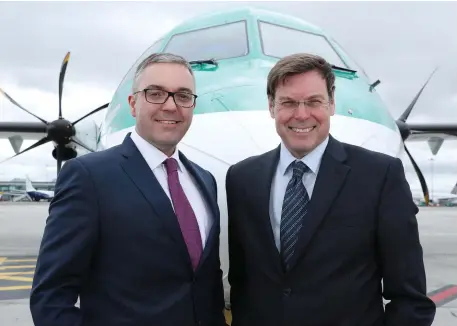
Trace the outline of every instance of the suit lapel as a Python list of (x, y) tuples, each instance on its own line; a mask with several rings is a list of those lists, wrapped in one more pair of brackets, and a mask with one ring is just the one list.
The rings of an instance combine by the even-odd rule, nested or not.
[(163, 189), (148, 165), (128, 134), (121, 146), (122, 154), (126, 159), (120, 163), (122, 168), (141, 192), (145, 198), (150, 204), (157, 217), (161, 220), (180, 249), (189, 265), (191, 267), (191, 262), (186, 245), (181, 232), (179, 224), (170, 201)]
[(277, 148), (264, 154), (263, 157), (259, 158), (257, 168), (252, 173), (253, 177), (249, 179), (249, 185), (248, 189), (252, 189), (252, 185), (255, 185), (255, 190), (247, 196), (254, 198), (250, 201), (253, 208), (252, 212), (259, 212), (259, 214), (254, 214), (254, 218), (257, 218), (257, 223), (261, 231), (257, 234), (266, 235), (261, 239), (263, 242), (263, 246), (268, 251), (269, 255), (273, 259), (273, 263), (278, 273), (282, 273), (281, 262), (279, 252), (275, 244), (274, 236), (271, 224), (270, 213), (269, 209), (271, 186), (274, 175), (279, 160), (280, 148), (279, 145)]
[(213, 243), (216, 239), (219, 233), (220, 225), (219, 210), (218, 208), (216, 195), (213, 189), (213, 183), (211, 179), (205, 176), (196, 168), (192, 162), (191, 162), (180, 152), (180, 159), (186, 168), (193, 177), (199, 189), (210, 209), (210, 218), (213, 218), (213, 222), (206, 243), (205, 247), (198, 266), (196, 272), (197, 272), (205, 260), (208, 256), (209, 252), (213, 249)]
[(304, 222), (291, 263), (291, 269), (295, 265), (300, 256), (302, 255), (310, 241), (338, 194), (345, 181), (346, 176), (350, 169), (350, 167), (344, 164), (346, 157), (346, 153), (341, 143), (330, 136), (329, 142), (322, 158), (321, 164), (315, 184), (308, 214), (306, 216)]

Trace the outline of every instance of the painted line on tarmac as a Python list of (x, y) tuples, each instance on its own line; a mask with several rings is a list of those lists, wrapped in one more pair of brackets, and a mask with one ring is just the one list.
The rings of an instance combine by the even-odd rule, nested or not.
[[(27, 262), (36, 263), (37, 259), (10, 259), (5, 258), (5, 260), (7, 259), (7, 262), (10, 263), (16, 263), (21, 262), (19, 263)], [(0, 264), (1, 262), (1, 257), (0, 259)]]
[(28, 297), (32, 286), (34, 272), (36, 266), (32, 263), (36, 263), (36, 257), (23, 256), (21, 257), (0, 257), (0, 300), (23, 299)]
[(453, 285), (451, 284), (442, 287), (429, 293), (428, 292), (428, 297), (434, 301), (437, 307), (440, 307), (452, 301), (457, 299), (457, 285)]
[[(22, 286), (8, 286), (0, 287), (0, 292), (5, 291), (9, 291), (26, 290), (30, 290), (32, 287), (32, 285), (26, 285)], [(9, 298), (7, 297), (1, 298), (1, 296), (0, 295), (0, 300), (8, 300)]]
[(0, 271), (5, 270), (22, 269), (26, 269), (35, 268), (35, 265), (4, 265), (0, 266)]

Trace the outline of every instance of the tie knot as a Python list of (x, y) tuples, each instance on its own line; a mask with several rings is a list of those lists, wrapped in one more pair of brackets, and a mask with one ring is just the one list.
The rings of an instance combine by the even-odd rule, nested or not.
[(292, 163), (293, 171), (293, 177), (296, 178), (302, 178), (305, 172), (309, 171), (309, 167), (301, 161), (296, 161)]
[(176, 159), (172, 158), (169, 158), (165, 160), (164, 163), (167, 170), (167, 173), (170, 174), (177, 171), (178, 167), (178, 163), (177, 163)]

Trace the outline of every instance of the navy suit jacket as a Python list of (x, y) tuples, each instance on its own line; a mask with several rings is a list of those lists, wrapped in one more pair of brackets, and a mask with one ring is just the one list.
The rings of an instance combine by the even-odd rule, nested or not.
[[(219, 241), (220, 225), (216, 183), (212, 174), (190, 161), (180, 152), (180, 159), (195, 179), (210, 209), (214, 222), (199, 267), (193, 271), (189, 255), (170, 201), (132, 140), (128, 135), (122, 144), (104, 151), (85, 155), (68, 161), (63, 167), (57, 179), (54, 198), (51, 203), (37, 262), (30, 300), (31, 313), (36, 326), (184, 326), (225, 326), (223, 289), (219, 253)], [(80, 309), (74, 306), (80, 295)]]
[[(262, 155), (249, 158), (232, 166), (228, 171), (226, 183), (229, 220), (229, 280), (231, 287), (232, 326), (398, 326), (431, 326), (435, 313), (435, 303), (426, 296), (426, 279), (416, 217), (418, 210), (412, 199), (410, 189), (405, 177), (402, 163), (399, 159), (340, 142), (331, 137), (324, 153), (311, 200), (299, 237), (289, 272), (283, 272), (279, 253), (275, 245), (269, 213), (270, 188), (279, 158), (279, 147)], [(390, 301), (384, 308), (383, 297)]]

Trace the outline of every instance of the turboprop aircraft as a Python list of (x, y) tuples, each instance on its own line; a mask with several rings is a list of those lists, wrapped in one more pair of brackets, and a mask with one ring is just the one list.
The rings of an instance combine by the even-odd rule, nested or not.
[[(336, 112), (331, 121), (331, 134), (339, 140), (401, 158), (405, 150), (411, 161), (420, 180), (425, 202), (429, 199), (428, 189), (422, 173), (407, 149), (405, 141), (420, 140), (430, 141), (432, 151), (436, 154), (444, 139), (457, 137), (457, 124), (414, 124), (406, 122), (424, 88), (434, 73), (428, 79), (399, 118), (395, 120), (375, 89), (381, 81), (371, 81), (364, 71), (331, 36), (320, 28), (298, 18), (260, 9), (243, 8), (209, 13), (184, 22), (154, 42), (138, 59), (124, 77), (109, 103), (103, 105), (81, 118), (71, 122), (63, 118), (61, 102), (64, 77), (69, 59), (69, 53), (65, 57), (61, 69), (59, 81), (59, 117), (54, 121), (45, 121), (19, 105), (4, 91), (4, 95), (21, 109), (35, 116), (40, 122), (0, 122), (0, 137), (9, 137), (17, 156), (48, 142), (54, 142), (52, 154), (57, 161), (58, 172), (62, 162), (90, 151), (98, 151), (121, 143), (126, 135), (134, 126), (135, 120), (130, 114), (127, 98), (131, 91), (132, 78), (140, 61), (153, 52), (169, 52), (181, 55), (191, 62), (195, 74), (198, 96), (193, 123), (183, 141), (180, 148), (189, 158), (211, 171), (218, 182), (219, 203), (221, 211), (221, 249), (226, 241), (227, 214), (225, 200), (225, 175), (229, 166), (247, 157), (268, 151), (279, 144), (273, 121), (269, 115), (266, 91), (266, 78), (269, 71), (278, 59), (291, 53), (306, 52), (321, 55), (333, 65), (336, 78), (335, 84)], [(101, 128), (91, 121), (83, 122), (88, 116), (106, 108), (106, 114)], [(19, 152), (22, 139), (39, 139), (35, 144)], [(221, 250), (222, 268), (226, 276), (228, 261), (225, 250)]]

